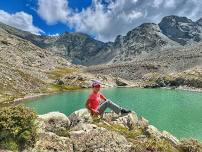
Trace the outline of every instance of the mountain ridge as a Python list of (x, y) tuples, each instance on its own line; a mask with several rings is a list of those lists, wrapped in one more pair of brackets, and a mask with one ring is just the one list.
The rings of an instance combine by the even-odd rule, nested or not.
[(128, 32), (125, 36), (118, 35), (114, 42), (109, 42), (105, 43), (94, 39), (88, 35), (83, 33), (75, 32), (66, 32), (57, 36), (39, 36), (13, 28), (9, 26), (0, 24), (0, 27), (6, 30), (11, 34), (13, 34), (27, 40), (40, 47), (49, 50), (55, 54), (67, 59), (69, 61), (74, 64), (79, 64), (88, 66), (90, 65), (105, 64), (120, 63), (118, 62), (132, 61), (137, 55), (146, 53), (149, 51), (163, 50), (170, 47), (174, 48), (193, 43), (199, 43), (202, 39), (202, 18), (195, 22), (194, 22), (186, 17), (182, 17), (171, 15), (163, 18), (159, 24), (151, 23), (144, 23)]

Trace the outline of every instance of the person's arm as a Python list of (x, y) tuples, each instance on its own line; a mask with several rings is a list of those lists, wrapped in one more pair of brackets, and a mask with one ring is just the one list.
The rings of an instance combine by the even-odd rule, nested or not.
[(104, 96), (105, 95), (100, 94), (100, 98), (104, 100), (105, 101), (108, 99)]
[(89, 110), (90, 109), (89, 106), (89, 98), (86, 102), (85, 107)]

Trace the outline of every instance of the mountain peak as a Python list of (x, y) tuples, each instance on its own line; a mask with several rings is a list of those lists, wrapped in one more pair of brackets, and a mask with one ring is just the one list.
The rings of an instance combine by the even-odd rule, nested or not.
[(162, 33), (169, 37), (171, 39), (181, 44), (182, 45), (189, 44), (187, 43), (197, 42), (201, 41), (201, 36), (199, 31), (201, 31), (201, 30), (197, 23), (193, 22), (192, 20), (187, 18), (188, 17), (180, 17), (172, 15), (173, 16), (168, 16), (163, 18), (161, 22), (159, 24), (160, 30), (161, 28)]
[(200, 19), (196, 21), (197, 24), (201, 26), (202, 26), (202, 16)]
[(172, 15), (171, 16), (167, 16), (162, 19), (160, 23), (160, 24), (164, 22), (167, 22), (165, 23), (170, 22), (175, 22), (175, 23), (179, 22), (188, 23), (192, 23), (193, 21), (192, 20), (187, 18), (188, 17), (183, 17)]

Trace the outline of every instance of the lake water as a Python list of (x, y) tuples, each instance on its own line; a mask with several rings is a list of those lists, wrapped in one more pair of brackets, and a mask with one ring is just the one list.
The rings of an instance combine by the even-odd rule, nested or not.
[[(104, 89), (101, 91), (105, 96), (113, 101), (118, 104), (124, 107), (132, 110), (136, 112), (138, 116), (142, 116), (149, 120), (151, 124), (155, 126), (161, 130), (166, 130), (170, 132), (179, 138), (194, 138), (198, 139), (202, 141), (202, 93), (185, 91), (176, 90), (160, 89), (152, 89), (130, 88), (111, 88), (109, 89)], [(36, 110), (38, 114), (42, 114), (53, 111), (57, 111), (62, 112), (68, 115), (76, 110), (83, 108), (86, 100), (91, 90), (86, 89), (86, 90), (75, 91), (71, 91), (48, 96), (42, 97), (38, 99), (31, 100), (25, 103), (29, 107), (31, 107)]]

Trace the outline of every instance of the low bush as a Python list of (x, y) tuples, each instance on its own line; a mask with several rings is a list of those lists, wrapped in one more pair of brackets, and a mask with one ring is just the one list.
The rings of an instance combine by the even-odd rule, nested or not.
[(37, 116), (35, 112), (34, 112), (29, 108), (20, 105), (20, 106), (5, 107), (0, 109), (0, 148), (2, 149), (17, 150), (21, 151), (21, 150), (26, 148), (27, 147), (33, 147), (38, 137), (37, 132), (37, 125), (35, 119), (36, 121)]

